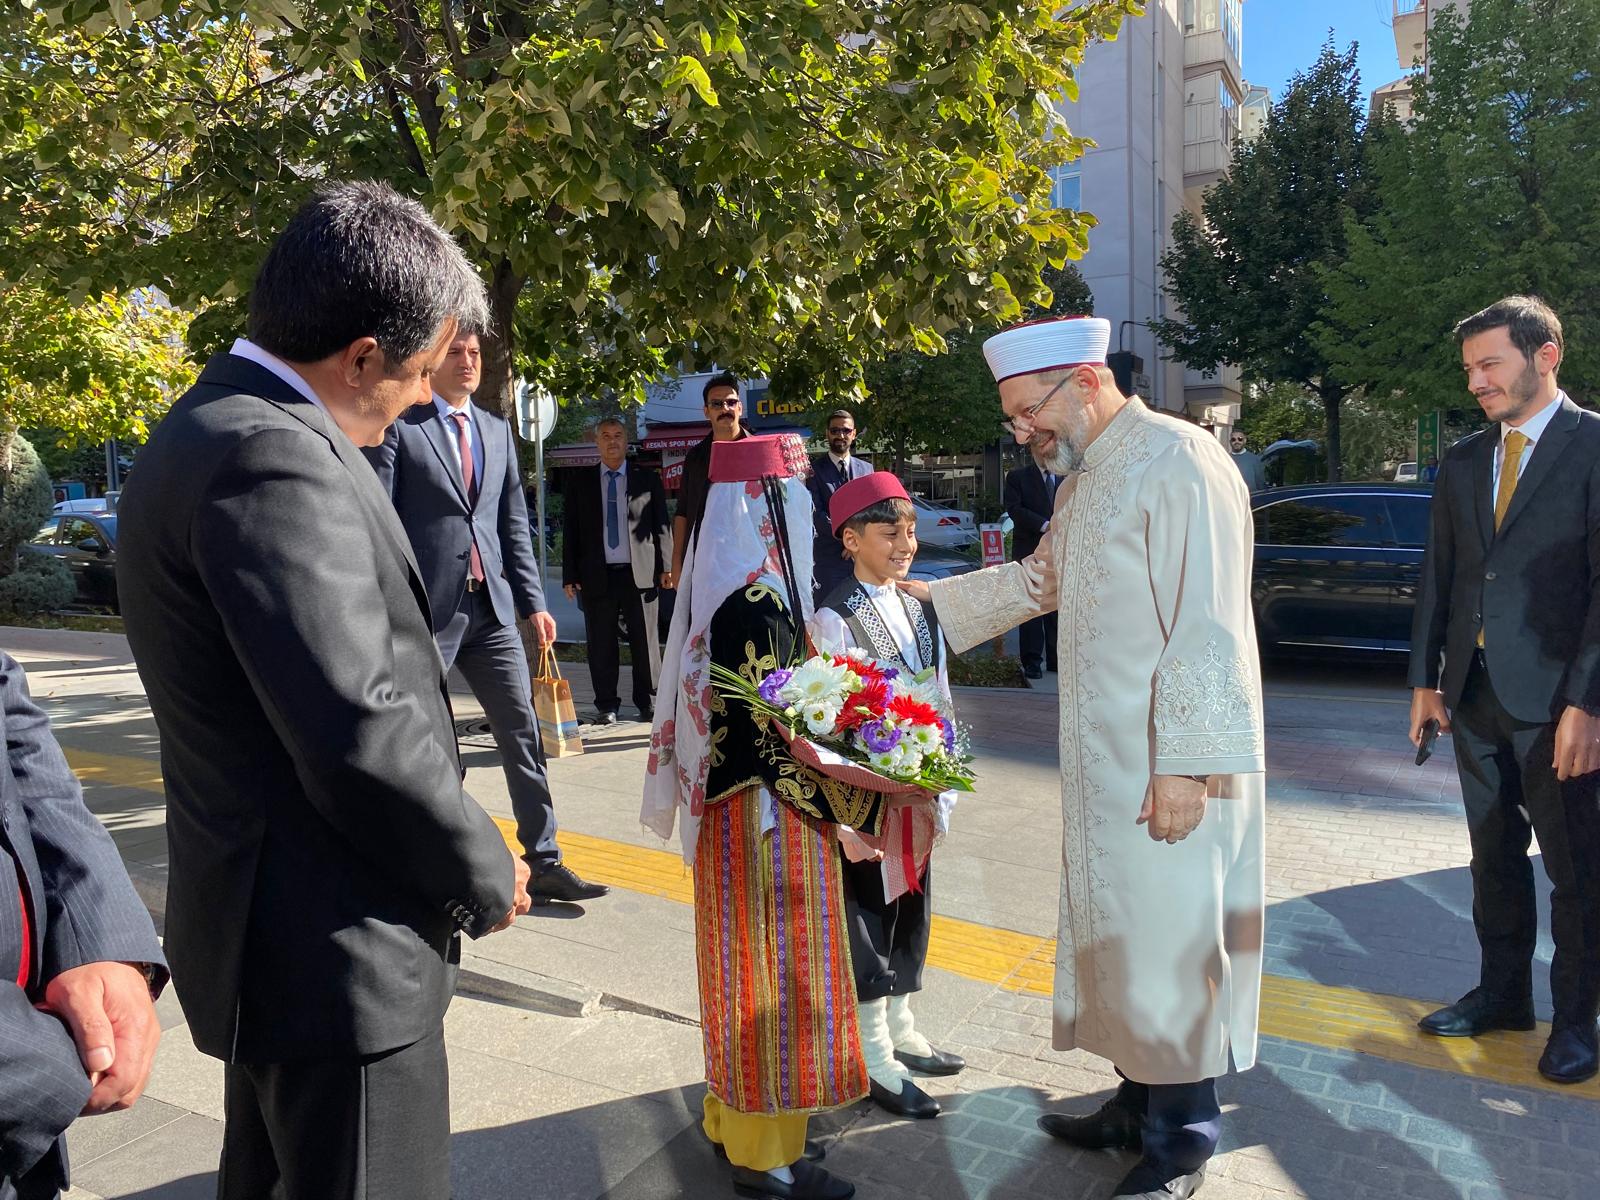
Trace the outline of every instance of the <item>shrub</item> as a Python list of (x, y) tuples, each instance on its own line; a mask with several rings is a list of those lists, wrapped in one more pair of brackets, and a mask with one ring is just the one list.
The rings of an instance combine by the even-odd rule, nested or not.
[(76, 596), (76, 585), (71, 573), (64, 563), (49, 555), (24, 551), (18, 558), (16, 569), (0, 579), (0, 611), (28, 615), (53, 611), (71, 603)]
[(15, 567), (18, 548), (32, 538), (53, 510), (53, 494), (49, 478), (34, 447), (21, 434), (13, 433), (8, 438), (0, 431), (0, 577), (8, 574)]

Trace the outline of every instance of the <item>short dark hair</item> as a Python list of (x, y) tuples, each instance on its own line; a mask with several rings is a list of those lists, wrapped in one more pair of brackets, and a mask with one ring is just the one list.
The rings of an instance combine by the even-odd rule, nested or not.
[(841, 408), (835, 410), (828, 415), (826, 423), (830, 425), (836, 418), (844, 418), (850, 420), (853, 426), (855, 423), (855, 419), (852, 413), (848, 409)]
[(911, 502), (899, 497), (888, 497), (870, 505), (846, 520), (841, 527), (841, 533), (845, 530), (852, 530), (859, 534), (870, 524), (896, 524), (902, 520), (909, 519), (915, 521), (916, 511)]
[(1564, 352), (1563, 332), (1560, 320), (1549, 306), (1539, 298), (1526, 295), (1513, 295), (1500, 300), (1457, 324), (1454, 331), (1459, 345), (1469, 338), (1502, 327), (1507, 329), (1512, 342), (1525, 359), (1531, 361), (1536, 351), (1546, 343), (1553, 343)]
[(316, 363), (365, 336), (375, 337), (391, 369), (431, 346), (448, 320), (454, 318), (467, 333), (491, 327), (484, 283), (455, 241), (417, 203), (379, 182), (340, 182), (320, 188), (299, 209), (271, 246), (252, 287), (247, 325), (250, 340), (291, 363)]
[(713, 376), (704, 384), (702, 391), (702, 400), (703, 406), (709, 402), (709, 392), (715, 388), (730, 387), (742, 397), (740, 381), (733, 373), (724, 371)]

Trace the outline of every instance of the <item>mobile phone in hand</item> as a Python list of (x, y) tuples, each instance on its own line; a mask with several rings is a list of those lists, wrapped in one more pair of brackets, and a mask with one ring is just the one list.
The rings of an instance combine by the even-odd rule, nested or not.
[(1437, 718), (1429, 718), (1423, 725), (1415, 759), (1416, 765), (1420, 766), (1424, 764), (1431, 755), (1440, 731), (1440, 724)]

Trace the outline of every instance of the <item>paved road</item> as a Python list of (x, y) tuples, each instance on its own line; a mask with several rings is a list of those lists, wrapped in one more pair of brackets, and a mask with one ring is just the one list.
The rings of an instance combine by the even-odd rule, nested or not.
[[(1395, 665), (1274, 664), (1269, 671), (1269, 910), (1262, 1066), (1224, 1084), (1229, 1139), (1203, 1195), (1215, 1197), (1585, 1196), (1600, 1173), (1600, 1086), (1557, 1091), (1529, 1072), (1539, 1040), (1510, 1034), (1478, 1047), (1423, 1042), (1409, 1028), (1416, 1011), (1469, 985), (1475, 960), (1467, 908), (1466, 843), (1447, 753), (1418, 770), (1403, 740), (1405, 692)], [(453, 1062), (454, 1195), (637, 1198), (731, 1194), (695, 1125), (700, 1069), (686, 875), (680, 863), (636, 821), (646, 729), (626, 723), (590, 737), (586, 754), (551, 764), (569, 858), (619, 888), (586, 911), (545, 909), (507, 933), (473, 945), (447, 1032)], [(926, 1027), (974, 1064), (957, 1080), (932, 1082), (950, 1112), (934, 1124), (891, 1123), (858, 1106), (818, 1121), (832, 1141), (830, 1161), (860, 1183), (862, 1197), (1103, 1197), (1126, 1164), (1115, 1156), (1068, 1153), (1032, 1129), (1042, 1107), (1092, 1107), (1112, 1086), (1105, 1063), (1048, 1049), (1046, 998), (1060, 831), (1056, 798), (1053, 697), (1037, 692), (966, 693), (960, 698), (979, 750), (983, 791), (964, 799), (941, 857), (935, 961), (920, 1005)], [(153, 904), (162, 903), (165, 844), (154, 729), (118, 638), (0, 630), (0, 642), (24, 658), (96, 807)], [(71, 1196), (173, 1200), (210, 1194), (221, 1112), (218, 1067), (190, 1048), (174, 1002), (161, 1005), (168, 1032), (147, 1099), (131, 1113), (83, 1122), (72, 1134), (79, 1189)], [(469, 788), (497, 816), (510, 815), (495, 753), (468, 742)], [(581, 667), (574, 690), (588, 702)]]

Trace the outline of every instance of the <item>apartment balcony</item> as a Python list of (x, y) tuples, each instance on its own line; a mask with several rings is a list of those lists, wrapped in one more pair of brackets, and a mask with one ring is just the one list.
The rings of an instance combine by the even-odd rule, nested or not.
[(1199, 410), (1239, 404), (1242, 398), (1242, 371), (1238, 366), (1224, 365), (1214, 372), (1203, 372), (1187, 366), (1184, 371), (1184, 403), (1190, 414), (1197, 414)]
[(1221, 29), (1202, 32), (1187, 33), (1185, 38), (1184, 78), (1220, 70), (1228, 82), (1236, 100), (1243, 97), (1243, 81), (1242, 68), (1238, 58)]
[(1430, 0), (1392, 0), (1393, 10), (1392, 23), (1399, 65), (1402, 69), (1410, 70), (1414, 65), (1426, 63)]

